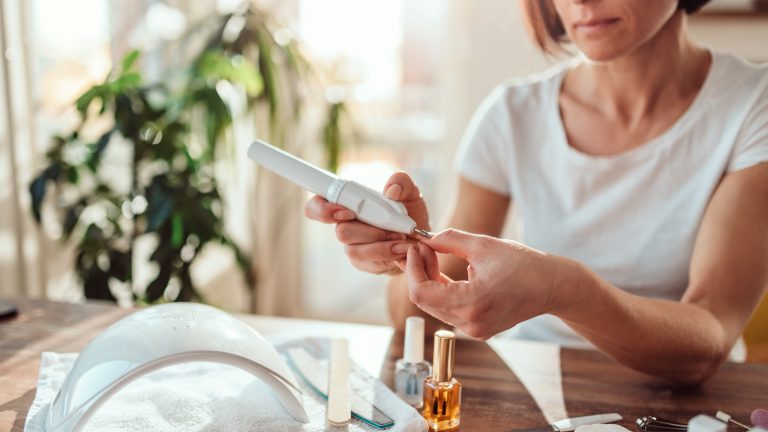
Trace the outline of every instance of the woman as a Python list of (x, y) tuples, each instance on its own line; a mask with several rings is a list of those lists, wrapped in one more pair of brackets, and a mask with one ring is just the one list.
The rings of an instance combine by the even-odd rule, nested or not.
[[(702, 6), (705, 0), (529, 0), (524, 3), (537, 43), (550, 52), (569, 39), (581, 54), (581, 58), (526, 81), (500, 86), (480, 108), (466, 135), (460, 153), (458, 199), (446, 230), (421, 243), (356, 222), (352, 213), (316, 197), (306, 204), (308, 217), (337, 225), (337, 234), (354, 266), (365, 271), (393, 274), (389, 291), (391, 317), (397, 326), (419, 309), (480, 339), (508, 330), (514, 336), (578, 346), (588, 343), (635, 370), (682, 383), (698, 383), (711, 376), (728, 357), (768, 283), (768, 70), (694, 45), (686, 33), (686, 16)], [(403, 202), (419, 227), (429, 229), (427, 211), (417, 188), (405, 173), (396, 173), (384, 187), (387, 197)], [(522, 218), (524, 244), (499, 239), (508, 208), (514, 202)]]

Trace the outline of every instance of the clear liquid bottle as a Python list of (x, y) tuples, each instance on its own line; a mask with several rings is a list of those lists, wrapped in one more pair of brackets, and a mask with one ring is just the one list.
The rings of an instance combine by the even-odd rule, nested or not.
[(424, 319), (420, 317), (409, 317), (406, 321), (406, 326), (404, 346), (404, 357), (396, 362), (395, 381), (395, 390), (397, 395), (407, 403), (418, 409), (422, 408), (423, 400), (424, 381), (429, 376), (431, 371), (430, 364), (424, 360)]
[(434, 367), (431, 375), (424, 381), (424, 399), (422, 414), (432, 431), (447, 431), (457, 428), (460, 423), (461, 383), (453, 376), (453, 371), (455, 351), (455, 336), (453, 332), (445, 330), (438, 330), (434, 336), (434, 352), (433, 363)]

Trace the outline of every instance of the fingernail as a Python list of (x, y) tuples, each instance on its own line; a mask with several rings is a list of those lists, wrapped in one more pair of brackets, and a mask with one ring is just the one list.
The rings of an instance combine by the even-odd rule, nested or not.
[(398, 184), (393, 184), (389, 186), (385, 192), (385, 195), (390, 199), (395, 200), (399, 200), (402, 193), (402, 187)]
[(354, 219), (355, 215), (354, 213), (349, 210), (344, 209), (346, 210), (339, 210), (334, 213), (333, 216), (335, 220), (344, 221)]
[(387, 240), (392, 241), (398, 240), (402, 240), (406, 237), (402, 234), (398, 233), (389, 233), (386, 238)]
[(411, 246), (409, 243), (397, 243), (399, 244), (395, 244), (392, 248), (392, 252), (396, 254), (406, 254)]

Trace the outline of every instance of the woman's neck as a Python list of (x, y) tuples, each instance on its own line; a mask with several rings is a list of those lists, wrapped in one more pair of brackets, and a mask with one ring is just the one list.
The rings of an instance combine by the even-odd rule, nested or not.
[(687, 36), (685, 27), (686, 21), (684, 13), (680, 10), (665, 25), (656, 36), (632, 52), (620, 58), (605, 62), (586, 62), (575, 70), (571, 89), (581, 94), (583, 100), (588, 101), (607, 116), (630, 128), (634, 125), (638, 125), (660, 105), (689, 98), (701, 88), (709, 68), (710, 56), (707, 51), (694, 45)]

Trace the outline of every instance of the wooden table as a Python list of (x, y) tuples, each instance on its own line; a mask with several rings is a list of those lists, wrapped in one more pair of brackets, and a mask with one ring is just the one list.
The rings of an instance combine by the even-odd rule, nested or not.
[[(633, 431), (638, 431), (632, 422), (638, 417), (650, 414), (684, 422), (699, 413), (713, 414), (720, 409), (747, 423), (751, 409), (768, 406), (768, 365), (746, 364), (728, 364), (714, 377), (701, 386), (694, 388), (678, 388), (632, 371), (596, 352), (564, 349), (560, 353), (562, 389), (567, 415), (577, 416), (608, 412), (618, 412), (624, 416), (623, 425)], [(84, 348), (90, 340), (111, 323), (131, 312), (104, 303), (71, 304), (34, 300), (14, 299), (20, 313), (17, 317), (0, 321), (0, 430), (22, 431), (27, 412), (34, 398), (41, 351), (75, 352)], [(455, 374), (463, 382), (462, 431), (509, 431), (545, 424), (545, 418), (537, 404), (518, 378), (488, 344), (476, 341), (458, 340)], [(288, 331), (349, 336), (353, 359), (371, 372), (378, 374), (391, 387), (394, 363), (402, 355), (402, 336), (385, 327), (250, 316), (242, 316), (243, 320), (265, 335)], [(523, 346), (519, 356), (531, 355)]]

